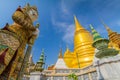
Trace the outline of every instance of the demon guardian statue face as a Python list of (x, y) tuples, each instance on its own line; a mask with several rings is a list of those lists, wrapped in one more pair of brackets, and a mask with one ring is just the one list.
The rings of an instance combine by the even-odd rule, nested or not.
[(36, 6), (31, 6), (28, 4), (22, 9), (25, 9), (27, 14), (28, 14), (32, 21), (33, 23), (36, 19), (37, 21), (38, 16), (38, 12)]

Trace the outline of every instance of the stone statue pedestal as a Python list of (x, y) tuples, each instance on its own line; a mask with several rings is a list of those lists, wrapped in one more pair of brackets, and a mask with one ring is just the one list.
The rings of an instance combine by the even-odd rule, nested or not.
[(100, 59), (99, 59), (95, 57), (94, 62), (94, 66), (96, 67), (98, 75), (98, 80), (120, 80), (120, 54), (117, 54), (119, 55), (104, 58)]
[(46, 80), (45, 74), (42, 72), (34, 72), (30, 73), (30, 80)]

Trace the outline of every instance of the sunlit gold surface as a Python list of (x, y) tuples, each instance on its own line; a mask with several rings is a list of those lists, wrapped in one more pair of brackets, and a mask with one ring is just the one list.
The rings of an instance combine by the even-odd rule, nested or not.
[(66, 64), (69, 68), (72, 68), (73, 66), (71, 63), (73, 60), (74, 59), (76, 58), (74, 54), (70, 51), (68, 47), (67, 48), (64, 54), (64, 60)]
[[(72, 56), (74, 56), (74, 58), (68, 59), (69, 58), (64, 58), (65, 61), (68, 67), (73, 68), (83, 68), (89, 66), (91, 64), (92, 64), (94, 52), (94, 48), (92, 47), (93, 39), (91, 34), (85, 29), (81, 26), (76, 17), (74, 17), (75, 21), (75, 27), (74, 42), (74, 50)], [(71, 52), (65, 52), (65, 53), (64, 57), (68, 57), (67, 56), (71, 57)]]

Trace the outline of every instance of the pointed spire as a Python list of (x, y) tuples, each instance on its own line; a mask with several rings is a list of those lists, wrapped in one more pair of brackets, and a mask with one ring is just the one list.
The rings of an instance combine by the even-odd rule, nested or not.
[(93, 37), (94, 41), (96, 41), (102, 39), (102, 38), (99, 33), (95, 30), (91, 24), (88, 26), (90, 26)]
[(114, 32), (106, 25), (102, 19), (101, 18), (101, 22), (104, 26), (108, 32), (108, 34), (110, 34)]
[(42, 49), (42, 52), (40, 58), (38, 62), (43, 63), (44, 63), (44, 49)]
[(67, 68), (67, 67), (64, 61), (62, 54), (62, 50), (61, 48), (59, 54), (58, 59), (54, 67), (54, 69), (58, 69)]
[(75, 26), (75, 31), (77, 31), (81, 29), (84, 29), (80, 23), (79, 22), (77, 18), (75, 17), (77, 16), (74, 16)]
[(66, 52), (70, 53), (68, 52), (70, 52), (68, 45), (66, 47)]
[(44, 60), (44, 49), (42, 49), (42, 52), (39, 60), (36, 64), (35, 66), (35, 70), (38, 71), (42, 72), (44, 68), (43, 67), (44, 63), (45, 65)]
[(62, 49), (60, 49), (60, 52), (58, 58), (63, 58), (62, 53)]

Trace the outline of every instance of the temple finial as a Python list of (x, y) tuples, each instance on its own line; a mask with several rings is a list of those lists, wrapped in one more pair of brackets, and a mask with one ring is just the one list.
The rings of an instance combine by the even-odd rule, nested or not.
[(81, 29), (84, 29), (80, 23), (79, 22), (75, 15), (74, 16), (75, 28), (76, 32), (77, 31)]

